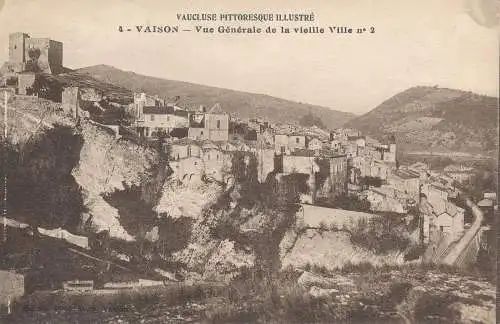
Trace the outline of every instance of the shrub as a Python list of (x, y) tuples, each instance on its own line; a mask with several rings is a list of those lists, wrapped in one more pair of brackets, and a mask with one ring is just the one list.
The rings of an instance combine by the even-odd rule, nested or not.
[(407, 249), (411, 242), (408, 231), (406, 229), (401, 223), (390, 217), (376, 217), (369, 220), (361, 218), (355, 227), (351, 232), (350, 238), (352, 243), (372, 251), (376, 253), (383, 254), (393, 251), (403, 251)]
[(408, 282), (395, 282), (397, 283), (393, 283), (388, 292), (387, 297), (391, 303), (395, 305), (400, 304), (407, 296), (412, 287), (412, 284)]
[(328, 231), (328, 227), (326, 223), (323, 221), (322, 220), (319, 224), (319, 228), (318, 229), (320, 233), (322, 233)]
[(414, 310), (414, 317), (417, 323), (458, 323), (460, 319), (460, 315), (458, 311), (453, 309), (451, 305), (458, 300), (458, 297), (450, 294), (438, 295), (431, 295), (426, 293), (417, 300)]

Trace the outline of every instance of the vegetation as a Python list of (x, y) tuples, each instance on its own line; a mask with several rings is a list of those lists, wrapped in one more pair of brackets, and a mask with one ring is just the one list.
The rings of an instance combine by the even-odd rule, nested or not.
[(471, 179), (462, 184), (460, 184), (460, 188), (464, 191), (466, 195), (470, 195), (476, 201), (482, 199), (484, 192), (497, 192), (498, 184), (498, 165), (496, 165), (497, 161), (490, 161), (492, 162), (482, 167), (478, 167), (476, 172)]
[(317, 205), (325, 207), (345, 209), (345, 210), (365, 212), (370, 212), (371, 204), (367, 199), (362, 199), (357, 196), (349, 195), (342, 195), (331, 199), (318, 199)]
[(369, 186), (380, 187), (382, 184), (382, 179), (379, 177), (365, 176), (359, 178), (359, 185), (364, 186)]
[(6, 174), (8, 181), (8, 190), (7, 209), (12, 217), (28, 223), (35, 227), (42, 226), (48, 228), (62, 227), (71, 230), (78, 226), (81, 213), (85, 211), (81, 189), (71, 175), (71, 171), (79, 161), (79, 156), (83, 141), (82, 136), (74, 132), (72, 128), (67, 126), (57, 125), (53, 128), (32, 136), (25, 142), (14, 145), (5, 141), (0, 147), (2, 157), (1, 166), (2, 174)]
[[(298, 209), (299, 194), (302, 181), (294, 175), (284, 176), (281, 181), (275, 180), (273, 176), (268, 177), (269, 181), (262, 183), (258, 182), (257, 161), (254, 155), (243, 152), (236, 152), (233, 156), (230, 173), (234, 178), (234, 188), (219, 197), (217, 202), (204, 210), (206, 219), (213, 215), (222, 212), (222, 217), (212, 229), (212, 235), (218, 239), (224, 239), (228, 238), (243, 246), (251, 248), (257, 256), (256, 267), (268, 276), (272, 276), (280, 268), (279, 253), (279, 245), (286, 230), (294, 223)], [(255, 236), (243, 234), (238, 230), (239, 225), (252, 218), (261, 216), (265, 217), (259, 229), (259, 234)]]
[[(402, 151), (458, 151), (474, 153), (490, 154), (498, 148), (497, 115), (497, 98), (480, 95), (469, 92), (443, 88), (429, 87), (412, 87), (390, 98), (369, 112), (348, 122), (345, 126), (358, 129), (367, 135), (380, 139), (387, 133), (397, 130), (398, 144)], [(426, 124), (426, 119), (433, 119), (433, 123)]]
[(411, 240), (409, 237), (409, 233), (404, 223), (395, 217), (375, 217), (368, 220), (363, 218), (359, 220), (356, 227), (352, 230), (350, 238), (352, 243), (363, 247), (376, 253), (386, 253), (392, 251), (405, 251), (410, 246)]
[(52, 294), (48, 294), (44, 292), (35, 293), (27, 296), (12, 306), (17, 316), (22, 317), (22, 313), (28, 311), (49, 311), (74, 310), (90, 312), (112, 312), (143, 311), (152, 305), (160, 302), (169, 305), (182, 305), (189, 301), (193, 302), (207, 299), (213, 296), (220, 295), (226, 287), (219, 285), (214, 285), (202, 284), (190, 286), (173, 284), (166, 287), (157, 287), (145, 288), (138, 290), (127, 290), (110, 294), (97, 295), (93, 294), (70, 294), (63, 292)]
[(317, 127), (325, 129), (326, 128), (321, 118), (314, 115), (313, 114), (310, 110), (309, 113), (305, 115), (300, 118), (299, 123), (301, 126), (308, 127), (317, 126)]

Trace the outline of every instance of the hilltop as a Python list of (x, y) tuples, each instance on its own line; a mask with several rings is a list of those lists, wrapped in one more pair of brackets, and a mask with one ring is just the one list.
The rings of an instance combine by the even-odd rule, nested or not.
[(176, 96), (180, 97), (179, 102), (185, 105), (202, 105), (211, 106), (216, 103), (220, 103), (224, 110), (242, 119), (255, 117), (266, 118), (271, 121), (283, 123), (295, 123), (310, 112), (315, 116), (320, 118), (325, 126), (332, 129), (339, 127), (357, 115), (350, 113), (333, 110), (329, 108), (308, 104), (295, 102), (266, 95), (250, 93), (214, 87), (185, 82), (156, 78), (118, 69), (108, 65), (97, 65), (75, 70), (79, 75), (86, 74), (98, 80), (134, 91), (142, 91), (171, 100)]
[(420, 86), (422, 87), (413, 87), (391, 97), (369, 112), (347, 122), (346, 126), (358, 129), (365, 134), (379, 139), (391, 133), (395, 134), (399, 144), (405, 152), (457, 152), (489, 155), (496, 151), (498, 144), (498, 136), (497, 127), (498, 115), (497, 104), (498, 98), (491, 97), (453, 89)]

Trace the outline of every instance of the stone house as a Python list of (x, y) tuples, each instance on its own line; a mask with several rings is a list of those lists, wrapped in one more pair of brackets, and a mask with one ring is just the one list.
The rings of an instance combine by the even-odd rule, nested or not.
[(428, 201), (426, 196), (422, 193), (420, 200), (420, 212), (423, 219), (422, 225), (423, 241), (425, 243), (429, 243), (436, 237), (447, 237), (450, 243), (457, 240), (464, 234), (464, 209), (458, 207), (452, 203), (447, 201), (442, 201), (440, 202), (436, 200), (432, 203)]
[(165, 101), (157, 96), (150, 96), (144, 93), (134, 93), (134, 102), (132, 105), (132, 114), (135, 119), (135, 127), (141, 136), (150, 137), (154, 137), (161, 133), (169, 133), (175, 129), (182, 128), (187, 129), (189, 122), (189, 112), (188, 112), (173, 104), (166, 104)]
[(373, 211), (386, 212), (405, 213), (406, 211), (405, 206), (397, 199), (381, 191), (376, 188), (370, 188), (370, 189), (363, 191), (359, 196), (366, 199), (370, 202), (370, 209)]
[(494, 217), (495, 213), (495, 211), (497, 208), (497, 198), (496, 193), (491, 193), (485, 192), (483, 195), (483, 199), (481, 199), (478, 203), (477, 201), (477, 205), (481, 210), (484, 213), (485, 221), (490, 224), (495, 222), (496, 221)]
[(474, 168), (462, 165), (452, 165), (454, 164), (446, 166), (443, 170), (444, 174), (452, 179), (452, 181), (463, 182), (467, 181), (467, 180), (471, 179), (475, 172)]
[(306, 135), (301, 134), (293, 132), (289, 134), (275, 134), (274, 140), (275, 150), (277, 154), (289, 154), (297, 149), (306, 149), (308, 145)]
[(143, 109), (142, 119), (136, 121), (136, 125), (142, 130), (141, 134), (147, 137), (156, 136), (161, 133), (169, 134), (175, 128), (188, 128), (188, 112), (183, 110), (176, 110), (172, 107), (166, 106), (163, 107), (159, 106), (145, 106)]
[(219, 104), (215, 104), (208, 112), (201, 112), (191, 113), (189, 116), (189, 124), (188, 137), (192, 139), (218, 141), (229, 141), (229, 114), (223, 111), (222, 110)]
[(406, 169), (399, 169), (392, 172), (388, 179), (388, 183), (393, 186), (399, 191), (403, 192), (411, 197), (416, 200), (418, 199), (420, 192), (420, 174), (410, 170)]
[(441, 204), (448, 200), (449, 196), (449, 194), (448, 190), (444, 187), (436, 183), (426, 183), (421, 185), (421, 193), (425, 194), (427, 198), (427, 202), (428, 201), (432, 204)]
[(333, 198), (347, 193), (347, 157), (328, 150), (315, 151), (306, 149), (297, 149), (288, 155), (284, 154), (277, 155), (275, 161), (275, 171), (285, 174), (291, 174), (295, 173), (309, 175), (308, 185), (310, 189), (309, 197), (310, 195), (309, 203), (315, 204), (317, 196), (324, 199)]

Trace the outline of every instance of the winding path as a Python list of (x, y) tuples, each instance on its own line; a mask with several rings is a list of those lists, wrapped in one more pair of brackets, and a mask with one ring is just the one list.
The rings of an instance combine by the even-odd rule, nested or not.
[(451, 266), (458, 266), (462, 267), (471, 262), (472, 254), (477, 254), (478, 245), (482, 231), (483, 213), (475, 203), (470, 198), (466, 198), (466, 204), (471, 210), (474, 217), (474, 222), (463, 236), (442, 260), (442, 263)]

